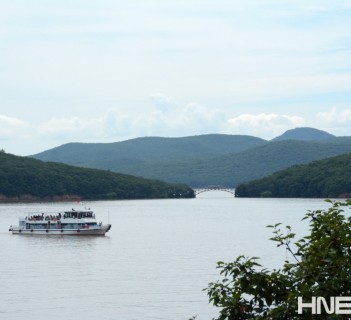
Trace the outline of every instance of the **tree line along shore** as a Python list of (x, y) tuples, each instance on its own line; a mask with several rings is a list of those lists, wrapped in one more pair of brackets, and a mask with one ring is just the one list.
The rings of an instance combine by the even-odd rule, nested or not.
[(91, 200), (126, 199), (185, 198), (191, 198), (195, 197), (194, 190), (183, 184), (175, 184), (128, 175), (115, 173), (107, 170), (81, 168), (53, 162), (45, 162), (25, 157), (21, 157), (0, 152), (0, 202), (33, 201), (67, 201), (79, 199)]

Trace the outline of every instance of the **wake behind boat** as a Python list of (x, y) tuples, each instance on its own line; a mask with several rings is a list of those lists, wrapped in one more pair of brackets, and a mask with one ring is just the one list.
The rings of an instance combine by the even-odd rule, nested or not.
[(9, 230), (12, 234), (33, 235), (99, 235), (103, 235), (110, 230), (112, 224), (107, 224), (103, 225), (101, 221), (99, 224), (96, 220), (95, 215), (91, 210), (73, 210), (53, 214), (47, 213), (35, 213), (19, 219), (19, 225), (14, 227), (11, 225)]

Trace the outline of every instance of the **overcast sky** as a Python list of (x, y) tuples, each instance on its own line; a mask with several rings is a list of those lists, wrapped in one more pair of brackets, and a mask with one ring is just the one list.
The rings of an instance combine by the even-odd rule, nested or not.
[(0, 149), (19, 155), (30, 155), (69, 142), (113, 142), (141, 136), (182, 136), (211, 133), (246, 134), (270, 139), (288, 129), (304, 126), (316, 127), (337, 135), (351, 135), (351, 1), (247, 0), (171, 0), (123, 0), (0, 0)]

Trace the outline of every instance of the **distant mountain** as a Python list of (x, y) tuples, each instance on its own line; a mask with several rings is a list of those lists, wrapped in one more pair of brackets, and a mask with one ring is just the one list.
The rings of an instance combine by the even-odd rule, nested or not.
[[(178, 138), (163, 138), (153, 137), (141, 138), (120, 142), (105, 144), (71, 143), (32, 156), (45, 161), (58, 161), (73, 165), (103, 169), (155, 179), (179, 183), (185, 183), (194, 187), (200, 187), (212, 184), (216, 185), (221, 184), (234, 187), (243, 182), (263, 177), (277, 171), (291, 166), (342, 154), (351, 153), (351, 137), (335, 137), (326, 133), (324, 140), (308, 140), (306, 135), (295, 135), (296, 139), (292, 139), (267, 141), (256, 137), (217, 134)], [(293, 132), (319, 132), (319, 130), (308, 128), (302, 128)]]
[(29, 158), (16, 156), (0, 152), (0, 201), (68, 200), (79, 197), (83, 199), (136, 199), (159, 198), (190, 197), (194, 196), (193, 190), (184, 185), (178, 185), (136, 177), (128, 175), (115, 173), (101, 170), (80, 168), (58, 163), (49, 162), (45, 163), (41, 161)]
[(123, 168), (124, 172), (132, 172), (137, 175), (155, 179), (162, 179), (172, 182), (182, 182), (195, 187), (202, 187), (208, 185), (224, 185), (232, 187), (236, 187), (240, 183), (264, 177), (278, 171), (297, 164), (302, 164), (329, 157), (347, 153), (351, 153), (351, 139), (339, 141), (337, 138), (336, 142), (325, 142), (303, 141), (290, 140), (273, 142), (239, 153), (199, 159), (150, 163), (142, 165), (131, 165)]
[(234, 153), (237, 153), (258, 146), (266, 144), (266, 140), (250, 136), (236, 135), (211, 134), (205, 135), (177, 138), (148, 137), (135, 139), (113, 143), (70, 143), (43, 152), (32, 156), (33, 158), (45, 161), (55, 161), (78, 166), (103, 169), (108, 169), (119, 172), (125, 172), (124, 168), (133, 165), (143, 165), (147, 163), (190, 159)]
[(327, 132), (318, 129), (306, 127), (302, 127), (293, 129), (287, 131), (281, 135), (271, 140), (274, 141), (290, 140), (311, 141), (316, 141), (329, 140), (335, 138), (335, 136)]
[(243, 197), (306, 197), (324, 198), (351, 197), (351, 154), (348, 154), (317, 161), (315, 161), (309, 164), (296, 166), (277, 172), (272, 175), (259, 180), (255, 180), (241, 185), (236, 189), (236, 196)]

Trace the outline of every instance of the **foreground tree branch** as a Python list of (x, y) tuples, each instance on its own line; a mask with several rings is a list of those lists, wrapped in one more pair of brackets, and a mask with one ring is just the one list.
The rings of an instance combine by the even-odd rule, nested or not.
[(263, 268), (257, 261), (257, 257), (248, 258), (244, 256), (240, 256), (233, 262), (228, 263), (222, 262), (217, 263), (222, 279), (216, 282), (210, 283), (206, 289), (210, 303), (219, 308), (219, 314), (216, 320), (267, 319), (287, 320), (340, 319), (350, 319), (351, 315), (343, 314), (329, 314), (321, 312), (321, 314), (311, 314), (311, 310), (303, 310), (303, 314), (298, 314), (298, 297), (302, 297), (304, 301), (311, 301), (312, 297), (323, 297), (328, 302), (330, 297), (351, 296), (351, 218), (345, 215), (344, 210), (351, 206), (351, 201), (339, 202), (327, 200), (331, 205), (328, 210), (308, 211), (303, 220), (309, 220), (310, 234), (292, 243), (295, 239), (295, 234), (291, 232), (291, 227), (286, 225), (286, 233), (281, 232), (280, 224), (267, 226), (273, 229), (273, 236), (271, 240), (277, 242), (277, 247), (284, 246), (291, 255), (294, 262), (285, 261), (281, 269), (270, 271)]

